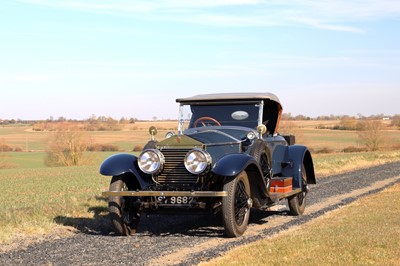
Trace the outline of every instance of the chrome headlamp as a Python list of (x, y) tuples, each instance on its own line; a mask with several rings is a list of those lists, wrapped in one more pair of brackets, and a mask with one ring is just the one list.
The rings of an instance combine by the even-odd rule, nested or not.
[(163, 155), (159, 150), (153, 149), (146, 149), (139, 155), (138, 160), (138, 165), (141, 170), (145, 173), (148, 174), (152, 174), (160, 172), (162, 170), (165, 160)]
[(256, 134), (252, 131), (251, 131), (247, 133), (246, 137), (250, 140), (252, 140), (256, 138)]
[(184, 161), (185, 166), (188, 171), (193, 174), (199, 174), (203, 172), (210, 166), (212, 161), (211, 157), (208, 152), (205, 151), (201, 149), (193, 149), (186, 154)]

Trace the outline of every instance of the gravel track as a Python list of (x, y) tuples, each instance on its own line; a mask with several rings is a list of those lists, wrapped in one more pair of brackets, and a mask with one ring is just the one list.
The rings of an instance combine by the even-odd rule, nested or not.
[(167, 216), (151, 215), (147, 217), (143, 217), (137, 235), (130, 237), (117, 237), (113, 235), (110, 226), (104, 226), (107, 217), (99, 216), (94, 219), (69, 219), (78, 226), (79, 233), (71, 237), (46, 240), (23, 248), (0, 254), (0, 265), (65, 265), (69, 264), (78, 265), (117, 265), (121, 264), (140, 265), (174, 264), (179, 265), (195, 265), (202, 261), (206, 261), (219, 256), (232, 248), (274, 235), (282, 231), (305, 223), (330, 211), (352, 202), (360, 197), (376, 193), (393, 184), (400, 182), (400, 161), (370, 168), (327, 177), (319, 181), (317, 185), (312, 186), (309, 194), (305, 215), (296, 217), (288, 216), (285, 210), (275, 211), (266, 211), (252, 210), (249, 227), (244, 236), (236, 239), (228, 239), (223, 236), (222, 222), (214, 215), (187, 215), (181, 216), (171, 215)]

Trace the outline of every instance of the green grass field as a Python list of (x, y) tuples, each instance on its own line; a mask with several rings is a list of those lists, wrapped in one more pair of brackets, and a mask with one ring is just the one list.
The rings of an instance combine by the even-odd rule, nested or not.
[[(110, 178), (102, 176), (97, 172), (102, 161), (115, 152), (91, 152), (87, 154), (92, 158), (90, 165), (73, 167), (62, 167), (48, 168), (44, 164), (46, 140), (51, 132), (32, 132), (26, 127), (0, 127), (0, 142), (15, 147), (28, 147), (31, 152), (5, 152), (6, 159), (13, 168), (9, 169), (0, 169), (0, 186), (2, 190), (0, 197), (0, 243), (6, 243), (21, 235), (34, 235), (53, 232), (57, 230), (65, 231), (65, 225), (78, 227), (84, 220), (86, 225), (105, 221), (98, 217), (104, 217), (107, 212), (107, 203), (100, 193), (108, 187)], [(329, 175), (393, 161), (400, 161), (400, 151), (381, 151), (377, 152), (349, 153), (313, 154), (316, 173), (318, 178)], [(347, 131), (313, 130), (309, 124), (307, 128), (300, 128), (300, 137), (314, 149), (328, 147), (339, 152), (343, 147), (358, 145), (355, 132)], [(98, 143), (110, 143), (118, 145), (122, 151), (130, 151), (134, 145), (144, 145), (149, 138), (146, 125), (134, 131), (94, 132), (89, 132), (91, 139)], [(391, 140), (400, 140), (399, 131), (388, 131), (387, 133)], [(157, 139), (163, 139), (166, 130), (160, 130)], [(163, 126), (168, 128), (172, 122)], [(107, 222), (104, 226), (109, 226)]]
[(27, 168), (41, 168), (45, 167), (44, 161), (45, 153), (46, 152), (9, 152), (7, 154), (9, 161), (13, 167), (14, 168), (20, 168), (18, 169)]
[[(11, 164), (12, 168), (26, 169), (27, 168), (45, 168), (46, 166), (44, 162), (44, 159), (47, 153), (43, 152), (8, 152), (6, 154), (8, 162)], [(86, 155), (90, 157), (90, 165), (96, 166), (95, 165), (99, 166), (103, 160), (112, 155), (120, 152), (87, 152)], [(133, 154), (138, 154), (138, 152), (129, 152)]]
[(33, 234), (40, 232), (44, 232), (56, 224), (56, 219), (61, 217), (70, 218), (93, 218), (94, 214), (89, 210), (106, 210), (106, 203), (101, 197), (101, 192), (108, 186), (109, 178), (101, 176), (98, 172), (98, 167), (94, 166), (83, 166), (77, 167), (37, 168), (15, 169), (10, 169), (0, 170), (0, 186), (2, 190), (0, 197), (0, 243), (11, 239), (13, 235), (22, 233)]

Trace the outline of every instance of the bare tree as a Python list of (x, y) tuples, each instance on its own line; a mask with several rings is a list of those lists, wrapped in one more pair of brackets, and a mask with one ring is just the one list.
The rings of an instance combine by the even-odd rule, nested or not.
[(85, 152), (87, 151), (89, 142), (87, 137), (85, 133), (76, 129), (61, 128), (51, 136), (48, 142), (48, 148), (45, 160), (46, 165), (51, 166), (75, 166), (87, 164), (90, 160), (85, 156)]
[(371, 151), (375, 151), (379, 149), (380, 147), (384, 142), (384, 124), (379, 120), (364, 120), (359, 123), (361, 123), (359, 127), (358, 133), (358, 137), (360, 142), (367, 147), (367, 149)]

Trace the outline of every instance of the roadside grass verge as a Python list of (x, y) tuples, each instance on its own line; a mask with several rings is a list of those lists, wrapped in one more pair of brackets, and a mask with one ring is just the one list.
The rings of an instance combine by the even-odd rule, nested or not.
[(74, 225), (74, 220), (84, 218), (93, 219), (93, 217), (107, 211), (107, 205), (106, 200), (101, 197), (101, 192), (107, 188), (109, 183), (109, 178), (100, 176), (97, 166), (83, 166), (81, 167), (68, 167), (28, 169), (11, 169), (1, 170), (0, 181), (0, 186), (2, 190), (0, 197), (0, 243), (9, 241), (15, 236), (20, 234), (31, 235), (45, 233), (56, 225), (55, 217), (58, 218), (58, 222), (62, 224)]
[(400, 183), (379, 193), (366, 197), (316, 219), (298, 228), (292, 229), (273, 237), (265, 239), (249, 245), (232, 250), (222, 257), (200, 265), (204, 266), (223, 265), (400, 265), (400, 228), (399, 224), (400, 202)]
[(400, 151), (380, 151), (378, 152), (369, 152), (347, 153), (321, 154), (313, 154), (313, 160), (317, 179), (325, 176), (338, 174), (341, 173), (376, 166), (382, 164), (398, 161), (400, 161)]

